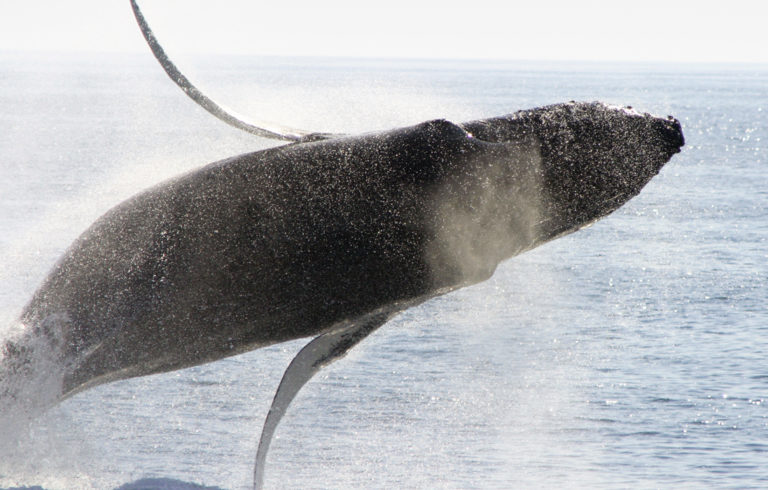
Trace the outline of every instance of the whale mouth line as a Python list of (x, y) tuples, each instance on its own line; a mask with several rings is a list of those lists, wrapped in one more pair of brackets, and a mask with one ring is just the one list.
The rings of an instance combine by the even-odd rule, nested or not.
[[(597, 221), (610, 214), (624, 203), (615, 204), (624, 198), (626, 194), (620, 193), (616, 194), (601, 201), (587, 210), (578, 213), (568, 217), (568, 222), (555, 227), (551, 231), (547, 231), (549, 225), (557, 222), (560, 218), (554, 216), (542, 219), (536, 222), (535, 226), (539, 228), (541, 234), (547, 236), (547, 240), (552, 240), (583, 229), (588, 228)], [(573, 224), (578, 222), (578, 226)], [(534, 244), (529, 248), (534, 248)]]

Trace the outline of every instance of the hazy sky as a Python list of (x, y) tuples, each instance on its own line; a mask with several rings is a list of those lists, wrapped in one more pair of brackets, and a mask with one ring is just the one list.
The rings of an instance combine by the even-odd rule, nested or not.
[[(768, 62), (768, 0), (530, 0), (523, 2), (508, 0), (479, 0), (456, 2), (449, 0), (390, 0), (375, 2), (360, 0), (293, 0), (289, 1), (233, 0), (139, 0), (148, 21), (170, 53), (209, 53), (383, 57), (492, 58), (508, 59), (739, 62)], [(133, 51), (146, 50), (131, 14), (128, 0), (0, 0), (3, 9), (0, 18), (0, 50)]]

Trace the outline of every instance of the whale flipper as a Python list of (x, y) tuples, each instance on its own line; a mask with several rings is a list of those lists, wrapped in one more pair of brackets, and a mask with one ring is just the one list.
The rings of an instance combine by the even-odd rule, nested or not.
[(186, 95), (211, 114), (229, 125), (252, 134), (267, 138), (293, 142), (304, 141), (315, 141), (340, 136), (328, 133), (320, 133), (286, 127), (272, 123), (262, 122), (248, 122), (244, 118), (221, 106), (201, 92), (175, 65), (168, 57), (156, 38), (145, 19), (135, 0), (130, 0), (131, 5), (135, 18), (148, 45), (163, 69), (172, 81), (183, 90)]
[(254, 490), (262, 487), (266, 457), (273, 434), (291, 402), (304, 384), (323, 367), (345, 356), (350, 349), (382, 325), (395, 313), (389, 310), (381, 312), (375, 312), (341, 328), (323, 334), (315, 338), (302, 348), (288, 366), (282, 378), (265, 421), (261, 435), (257, 452), (254, 470)]

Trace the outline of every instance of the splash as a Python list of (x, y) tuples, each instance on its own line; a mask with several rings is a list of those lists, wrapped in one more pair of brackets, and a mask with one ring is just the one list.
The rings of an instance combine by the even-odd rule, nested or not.
[[(435, 193), (436, 211), (435, 239), (427, 253), (438, 283), (460, 277), (462, 283), (475, 283), (490, 277), (500, 261), (534, 247), (539, 238), (537, 230), (549, 200), (541, 180), (542, 170), (542, 158), (537, 143), (527, 142), (531, 144), (509, 144), (503, 153), (485, 161), (480, 161), (476, 168), (463, 172)], [(475, 174), (468, 180), (466, 173)]]
[(60, 353), (63, 342), (61, 335), (62, 329), (58, 326), (62, 319), (52, 315), (38, 327), (31, 328), (17, 322), (11, 325), (0, 350), (0, 455), (8, 449), (27, 429), (30, 423), (59, 401), (62, 391), (63, 376), (65, 371)]

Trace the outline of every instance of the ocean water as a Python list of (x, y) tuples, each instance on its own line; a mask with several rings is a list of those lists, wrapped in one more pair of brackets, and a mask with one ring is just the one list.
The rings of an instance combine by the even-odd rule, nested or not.
[[(567, 100), (600, 100), (681, 119), (688, 144), (634, 201), (591, 227), (503, 263), (491, 280), (407, 310), (310, 382), (297, 397), (279, 428), (268, 459), (265, 488), (768, 488), (768, 66), (644, 65), (293, 59), (181, 58), (178, 63), (210, 96), (240, 113), (306, 129), (352, 133), (400, 126), (438, 117), (464, 121)], [(230, 129), (188, 101), (148, 56), (4, 55), (0, 59), (0, 335), (9, 326), (59, 255), (95, 218), (126, 197), (165, 178), (218, 159), (276, 144)], [(82, 392), (33, 421), (18, 440), (0, 440), (0, 487), (39, 485), (47, 489), (114, 488), (144, 479), (162, 479), (181, 489), (187, 483), (229, 489), (250, 488), (258, 434), (282, 372), (303, 342), (297, 341), (182, 371), (115, 383)]]

